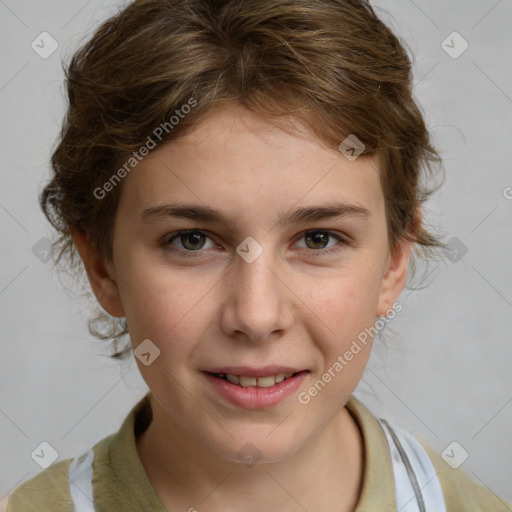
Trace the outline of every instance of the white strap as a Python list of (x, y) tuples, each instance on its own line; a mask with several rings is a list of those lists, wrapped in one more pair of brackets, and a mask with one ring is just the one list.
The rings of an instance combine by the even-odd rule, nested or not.
[(388, 421), (378, 419), (379, 423), (384, 431), (390, 450), (394, 473), (397, 508), (398, 512), (446, 512), (442, 489), (435, 469), (427, 453), (421, 444), (410, 433), (396, 425), (391, 426)]
[(90, 449), (82, 455), (73, 459), (69, 469), (69, 481), (70, 491), (74, 507), (74, 512), (95, 512), (93, 500), (93, 489), (92, 485), (93, 469), (94, 451)]

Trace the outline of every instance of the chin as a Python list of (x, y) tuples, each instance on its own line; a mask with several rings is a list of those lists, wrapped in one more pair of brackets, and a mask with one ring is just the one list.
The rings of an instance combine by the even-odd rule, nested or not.
[(302, 445), (297, 436), (293, 436), (284, 429), (280, 433), (271, 430), (276, 427), (263, 429), (259, 424), (257, 430), (253, 428), (247, 429), (245, 432), (240, 429), (237, 433), (227, 439), (224, 435), (222, 440), (217, 440), (212, 443), (207, 443), (212, 450), (225, 460), (251, 467), (257, 464), (266, 463), (278, 463), (284, 461), (290, 457), (300, 449)]

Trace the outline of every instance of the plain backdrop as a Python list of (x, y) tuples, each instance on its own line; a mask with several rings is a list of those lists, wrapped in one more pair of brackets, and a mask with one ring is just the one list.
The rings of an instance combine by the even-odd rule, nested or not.
[[(356, 395), (377, 415), (397, 422), (425, 440), (441, 453), (454, 441), (469, 455), (460, 468), (504, 498), (512, 501), (512, 269), (512, 151), (512, 30), (512, 2), (508, 0), (396, 0), (375, 2), (380, 16), (408, 45), (414, 56), (414, 92), (423, 109), (431, 132), (445, 159), (446, 182), (429, 204), (424, 215), (462, 250), (452, 252), (428, 270), (428, 286), (418, 291), (405, 290), (400, 298), (404, 310), (388, 325), (385, 342), (378, 341)], [(87, 331), (88, 305), (70, 293), (66, 293), (51, 263), (44, 263), (40, 248), (53, 234), (38, 205), (37, 195), (49, 174), (49, 159), (64, 112), (61, 62), (121, 3), (101, 0), (1, 0), (0, 6), (2, 62), (0, 79), (1, 161), (0, 213), (2, 252), (0, 269), (1, 345), (0, 394), (0, 497), (41, 470), (30, 455), (45, 441), (56, 449), (59, 461), (76, 455), (116, 430), (132, 406), (148, 390), (133, 362), (121, 366), (108, 358)], [(59, 45), (52, 55), (43, 59), (30, 44), (46, 31)]]

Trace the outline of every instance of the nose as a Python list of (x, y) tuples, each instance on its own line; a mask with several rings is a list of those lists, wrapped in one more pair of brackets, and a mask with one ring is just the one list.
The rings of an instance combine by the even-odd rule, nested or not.
[(287, 285), (283, 270), (283, 266), (276, 262), (272, 252), (264, 250), (255, 260), (249, 263), (241, 257), (237, 257), (231, 270), (227, 275), (226, 290), (227, 300), (223, 303), (222, 320), (222, 328), (227, 335), (260, 343), (273, 340), (278, 336), (282, 336), (293, 325), (293, 293)]

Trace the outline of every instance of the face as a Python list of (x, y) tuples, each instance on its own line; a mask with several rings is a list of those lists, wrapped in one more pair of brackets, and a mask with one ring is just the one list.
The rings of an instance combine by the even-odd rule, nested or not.
[[(101, 304), (112, 314), (126, 317), (134, 350), (146, 339), (149, 365), (136, 360), (141, 373), (167, 419), (228, 460), (240, 460), (239, 450), (250, 441), (266, 461), (281, 461), (307, 444), (340, 412), (360, 379), (370, 353), (371, 337), (355, 351), (353, 343), (364, 330), (373, 326), (378, 315), (389, 312), (404, 285), (409, 248), (403, 245), (391, 254), (387, 242), (384, 201), (376, 162), (367, 157), (349, 161), (342, 153), (327, 148), (313, 137), (293, 135), (238, 107), (218, 111), (184, 137), (164, 145), (149, 155), (125, 178), (114, 229), (113, 260), (102, 278), (90, 277)], [(282, 381), (283, 374), (295, 374)]]

